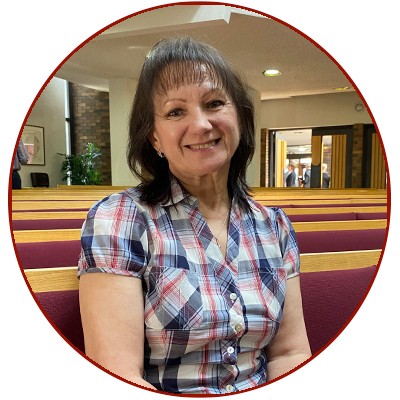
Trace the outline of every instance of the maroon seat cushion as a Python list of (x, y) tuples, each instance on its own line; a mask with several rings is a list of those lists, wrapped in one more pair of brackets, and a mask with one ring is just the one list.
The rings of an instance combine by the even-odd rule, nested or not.
[(42, 242), (30, 243), (16, 243), (17, 255), (21, 268), (25, 269), (30, 268), (42, 268), (55, 267), (76, 266), (78, 262), (81, 247), (80, 240), (73, 240), (69, 241)]
[(382, 219), (387, 219), (387, 212), (361, 212), (361, 211), (356, 213), (356, 218), (359, 220)]
[(41, 220), (12, 220), (12, 230), (34, 230), (57, 229), (79, 229), (83, 226), (84, 219), (45, 219)]
[(321, 350), (335, 338), (340, 333), (355, 314), (364, 299), (376, 273), (376, 265), (371, 267), (339, 271), (329, 271), (302, 273), (300, 278), (303, 302), (304, 317), (311, 348), (313, 354)]
[[(340, 333), (355, 314), (364, 299), (376, 273), (376, 265), (366, 268), (338, 271), (310, 272), (301, 274), (300, 279), (302, 293), (304, 317), (311, 348), (313, 354), (321, 350), (333, 340)], [(70, 290), (68, 291), (61, 291), (38, 293), (34, 294), (43, 312), (59, 333), (77, 349), (84, 352), (84, 341), (80, 315), (78, 290)]]
[(325, 221), (329, 221), (352, 220), (356, 220), (356, 213), (349, 212), (351, 213), (338, 213), (316, 214), (308, 214), (290, 215), (288, 216), (291, 222), (308, 222)]
[(303, 232), (297, 232), (296, 236), (299, 246), (300, 253), (311, 253), (334, 252), (345, 251), (381, 249), (384, 245), (386, 234), (386, 229), (365, 229), (361, 230), (321, 231)]
[(78, 290), (69, 290), (67, 291), (61, 291), (37, 293), (35, 295), (40, 306), (45, 315), (61, 335), (80, 351), (84, 352), (84, 343), (79, 306), (79, 299)]

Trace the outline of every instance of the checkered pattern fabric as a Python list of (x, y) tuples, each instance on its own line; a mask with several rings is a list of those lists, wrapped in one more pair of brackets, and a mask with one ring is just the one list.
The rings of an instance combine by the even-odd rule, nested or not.
[(220, 394), (251, 388), (267, 381), (265, 348), (278, 330), (282, 315), (287, 279), (299, 274), (299, 255), (297, 243), (291, 224), (281, 209), (263, 207), (249, 198), (252, 212), (246, 213), (233, 203), (229, 220), (227, 252), (224, 258), (199, 210), (198, 201), (183, 190), (175, 179), (172, 185), (172, 200), (165, 205), (151, 206), (140, 201), (136, 188), (110, 196), (100, 201), (90, 210), (82, 230), (82, 247), (78, 275), (90, 272), (104, 272), (140, 278), (145, 281), (145, 330), (146, 334), (145, 355), (145, 379), (162, 391), (189, 394)]

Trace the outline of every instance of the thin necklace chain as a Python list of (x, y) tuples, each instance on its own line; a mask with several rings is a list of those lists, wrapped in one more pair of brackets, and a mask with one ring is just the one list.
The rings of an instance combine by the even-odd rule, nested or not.
[(223, 221), (223, 225), (221, 229), (220, 229), (216, 235), (215, 234), (213, 235), (216, 243), (220, 249), (221, 247), (221, 246), (217, 237), (218, 236), (223, 232), (223, 230), (227, 228), (226, 225), (230, 213), (230, 209), (228, 209), (228, 210), (225, 217)]

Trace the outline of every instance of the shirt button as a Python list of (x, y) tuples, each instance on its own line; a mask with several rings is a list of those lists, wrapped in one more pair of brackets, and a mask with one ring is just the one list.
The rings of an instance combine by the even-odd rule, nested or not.
[(236, 389), (231, 385), (230, 384), (225, 387), (225, 388), (227, 392), (232, 392)]
[(229, 346), (227, 349), (228, 354), (230, 354), (234, 353), (235, 349), (233, 348), (235, 347)]
[(234, 328), (236, 332), (237, 333), (241, 332), (243, 329), (243, 325), (239, 323), (237, 324), (236, 324)]
[(235, 293), (231, 293), (230, 295), (230, 299), (233, 301), (235, 301), (237, 299), (237, 295)]

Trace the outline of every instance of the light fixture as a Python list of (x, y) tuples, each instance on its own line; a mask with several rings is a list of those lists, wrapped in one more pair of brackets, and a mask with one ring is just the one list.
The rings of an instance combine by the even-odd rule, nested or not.
[(280, 76), (281, 74), (281, 72), (279, 70), (275, 69), (268, 69), (264, 71), (263, 70), (263, 75), (269, 77)]
[(346, 86), (342, 87), (335, 87), (334, 90), (337, 91), (345, 91), (350, 89), (350, 87)]

